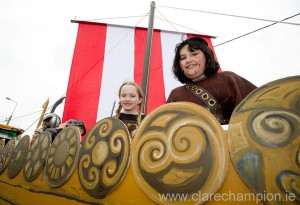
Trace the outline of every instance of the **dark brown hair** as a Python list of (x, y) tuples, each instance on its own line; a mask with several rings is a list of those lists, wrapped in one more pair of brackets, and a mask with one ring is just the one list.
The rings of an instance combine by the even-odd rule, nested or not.
[(220, 67), (219, 63), (214, 59), (214, 55), (212, 51), (208, 46), (208, 43), (203, 39), (199, 37), (191, 37), (176, 45), (175, 50), (175, 57), (174, 57), (172, 70), (175, 77), (182, 83), (192, 82), (192, 80), (186, 77), (180, 66), (180, 61), (181, 57), (180, 54), (180, 50), (186, 45), (188, 45), (188, 50), (191, 51), (200, 50), (204, 53), (206, 60), (206, 62), (204, 74), (207, 78), (217, 72)]

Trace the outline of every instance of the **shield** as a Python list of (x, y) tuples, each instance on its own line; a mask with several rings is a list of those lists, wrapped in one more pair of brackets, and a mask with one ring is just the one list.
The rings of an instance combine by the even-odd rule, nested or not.
[(81, 137), (78, 128), (74, 126), (70, 126), (63, 129), (55, 138), (49, 150), (47, 160), (45, 166), (45, 177), (48, 184), (52, 187), (58, 187), (64, 184), (69, 178), (73, 172), (75, 168), (78, 161)]
[[(162, 201), (163, 196), (180, 195), (185, 197), (184, 204), (201, 204), (208, 200), (207, 196), (211, 196), (221, 187), (227, 171), (228, 163), (228, 153), (226, 152), (225, 133), (218, 121), (211, 113), (200, 106), (193, 103), (183, 102), (177, 102), (160, 106), (144, 118), (136, 133), (136, 136), (133, 140), (132, 149), (133, 154), (131, 158), (133, 174), (136, 182), (146, 195), (158, 204), (183, 204), (183, 200), (165, 197)], [(198, 200), (194, 201), (194, 195), (201, 193), (203, 194), (198, 196)]]
[(129, 162), (131, 140), (130, 135), (125, 124), (117, 119), (111, 117), (103, 119), (95, 124), (88, 133), (81, 147), (78, 168), (78, 173), (81, 185), (86, 192), (92, 196), (101, 198), (113, 191), (119, 184), (122, 180), (128, 168)]
[(38, 135), (36, 139), (31, 146), (27, 156), (24, 164), (23, 175), (24, 179), (29, 182), (33, 181), (40, 173), (42, 170), (44, 166), (47, 157), (48, 151), (51, 145), (51, 136), (49, 132), (45, 131), (44, 132)]
[(5, 145), (5, 139), (0, 139), (0, 157), (2, 152), (2, 151)]
[(16, 140), (17, 139), (13, 138), (9, 140), (4, 147), (1, 154), (0, 161), (0, 174), (2, 174), (5, 170), (7, 166), (12, 154), (14, 149), (15, 149), (16, 141)]
[(271, 82), (258, 88), (248, 95), (236, 108), (232, 115), (228, 129), (229, 147), (230, 155), (236, 170), (242, 179), (255, 193), (265, 197), (266, 202), (266, 196), (271, 196), (278, 195), (285, 200), (279, 202), (283, 204), (292, 202), (287, 197), (291, 195), (295, 196), (296, 201), (300, 202), (300, 174), (299, 170), (300, 166), (300, 115), (300, 76), (292, 76)]
[(11, 158), (8, 164), (8, 177), (10, 178), (14, 178), (20, 171), (23, 167), (27, 155), (29, 150), (30, 138), (28, 135), (24, 135), (26, 136), (23, 136), (15, 148), (11, 156)]

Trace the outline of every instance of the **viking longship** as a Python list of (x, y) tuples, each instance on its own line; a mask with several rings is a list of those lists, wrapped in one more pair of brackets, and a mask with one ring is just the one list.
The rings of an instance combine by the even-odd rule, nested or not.
[[(214, 116), (201, 106), (186, 102), (164, 104), (167, 89), (158, 89), (156, 82), (164, 82), (164, 87), (168, 87), (168, 75), (165, 71), (170, 68), (167, 60), (153, 60), (153, 56), (164, 55), (165, 43), (173, 46), (183, 37), (191, 34), (173, 33), (154, 29), (152, 34), (146, 29), (78, 21), (78, 33), (71, 70), (64, 111), (63, 120), (74, 118), (81, 119), (87, 124), (88, 132), (82, 139), (76, 127), (65, 127), (52, 142), (50, 133), (45, 131), (39, 135), (31, 146), (29, 135), (23, 136), (19, 141), (14, 138), (0, 145), (0, 204), (106, 204), (110, 205), (119, 204), (206, 204), (300, 204), (300, 198), (300, 151), (300, 76), (292, 76), (276, 80), (259, 87), (248, 95), (235, 109), (231, 117), (228, 127), (222, 127)], [(108, 77), (115, 68), (112, 63), (121, 63), (108, 58), (114, 53), (113, 46), (122, 44), (121, 38), (135, 34), (125, 41), (135, 43), (135, 47), (132, 52), (137, 56), (132, 64), (121, 64), (131, 66), (132, 70), (117, 73), (120, 79), (130, 75), (135, 76), (134, 80), (141, 83), (147, 81), (146, 91), (149, 100), (144, 111), (148, 113), (134, 134), (130, 135), (125, 124), (111, 115), (111, 107), (114, 103), (114, 98), (110, 97), (111, 93), (100, 92), (101, 87), (110, 86), (112, 90), (120, 85)], [(145, 80), (141, 70), (140, 54), (151, 53), (151, 61), (145, 60), (144, 67), (148, 68)], [(122, 45), (118, 49), (118, 54), (127, 57), (131, 51), (129, 47), (122, 54)], [(150, 51), (146, 49), (148, 42), (161, 48)], [(213, 49), (209, 35), (200, 35)], [(115, 36), (106, 35), (114, 30), (118, 31)], [(153, 34), (153, 40), (145, 42), (148, 36)], [(107, 45), (112, 40), (115, 44)], [(88, 78), (89, 74), (95, 79)]]

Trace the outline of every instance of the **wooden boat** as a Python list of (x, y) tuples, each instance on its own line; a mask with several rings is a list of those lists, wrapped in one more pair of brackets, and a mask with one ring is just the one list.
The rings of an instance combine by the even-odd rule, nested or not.
[(299, 204), (300, 198), (299, 156), (300, 128), (299, 106), (300, 94), (300, 76), (292, 76), (271, 82), (253, 91), (235, 109), (229, 124), (228, 130), (224, 130), (215, 118), (206, 109), (191, 103), (173, 103), (160, 106), (145, 118), (132, 139), (125, 125), (120, 121), (111, 117), (100, 120), (89, 131), (85, 139), (81, 143), (79, 131), (74, 127), (66, 127), (51, 144), (50, 134), (45, 130), (30, 147), (29, 136), (24, 136), (19, 142), (12, 138), (2, 149), (0, 163), (0, 204), (137, 204)]

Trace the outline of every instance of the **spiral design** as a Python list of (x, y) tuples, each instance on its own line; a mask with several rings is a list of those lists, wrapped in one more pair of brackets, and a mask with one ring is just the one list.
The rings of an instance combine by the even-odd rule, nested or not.
[[(236, 107), (231, 116), (228, 134), (230, 155), (234, 165), (239, 175), (246, 184), (256, 193), (277, 194), (285, 195), (289, 193), (294, 193), (299, 199), (299, 178), (300, 156), (299, 151), (300, 135), (300, 108), (299, 104), (300, 96), (300, 76), (290, 76), (292, 77), (283, 78), (266, 84), (256, 89), (250, 94)], [(289, 202), (279, 201), (284, 204)]]
[(85, 141), (87, 142), (83, 145), (86, 147), (84, 148), (88, 150), (92, 148), (95, 143), (96, 137), (97, 136), (87, 136)]
[(141, 140), (137, 146), (140, 147), (139, 153), (139, 163), (142, 169), (150, 173), (153, 169), (154, 170), (160, 171), (166, 169), (170, 163), (169, 152), (167, 152), (166, 145), (167, 145), (166, 136), (162, 135), (159, 134), (161, 133), (151, 133), (153, 134), (149, 134), (142, 139)]
[[(162, 203), (159, 199), (159, 194), (166, 193), (186, 193), (188, 197), (192, 197), (192, 193), (199, 193), (197, 192), (212, 194), (220, 187), (225, 175), (227, 168), (227, 156), (225, 149), (223, 131), (216, 119), (207, 111), (198, 105), (190, 103), (171, 103), (158, 108), (145, 118), (137, 131), (136, 136), (133, 141), (133, 147), (132, 166), (134, 173), (135, 180), (143, 191), (152, 199), (158, 203)], [(165, 203), (177, 203), (179, 202), (166, 201)], [(190, 198), (192, 203), (196, 203)]]
[(297, 173), (293, 171), (289, 170), (285, 170), (278, 174), (278, 175), (276, 179), (277, 184), (280, 188), (283, 194), (292, 194), (294, 195), (297, 202), (299, 203), (300, 201), (300, 175)]
[[(84, 174), (86, 175), (80, 174), (79, 177), (80, 181), (82, 185), (88, 189), (95, 189), (99, 180), (99, 170), (95, 167), (91, 167), (90, 169), (86, 169), (90, 167), (91, 160), (90, 156), (87, 154), (85, 154), (80, 158), (79, 163), (79, 164), (83, 166), (79, 166), (79, 173), (83, 173), (84, 170), (89, 170)], [(86, 177), (86, 178), (84, 177), (85, 175)]]
[(101, 137), (107, 137), (111, 132), (113, 126), (112, 125), (113, 122), (112, 121), (108, 119), (103, 119), (105, 120), (101, 121), (101, 126), (99, 128), (98, 136)]
[(126, 141), (127, 141), (126, 136), (126, 132), (124, 130), (120, 129), (118, 130), (116, 130), (113, 134), (110, 139), (110, 148), (112, 152), (112, 153), (116, 154), (120, 154), (120, 153), (122, 150), (122, 143)]
[[(80, 151), (79, 170), (78, 172), (81, 185), (86, 192), (92, 196), (103, 197), (111, 192), (121, 181), (125, 174), (129, 164), (130, 144), (130, 136), (125, 125), (120, 120), (113, 118), (105, 118), (94, 125), (87, 135), (87, 136)], [(85, 146), (87, 142), (89, 146)]]
[[(206, 139), (207, 136), (205, 132), (202, 128), (203, 127), (202, 123), (196, 120), (182, 119), (182, 121), (177, 123), (181, 126), (176, 127), (170, 135), (171, 136), (170, 141), (170, 145), (169, 145), (173, 157), (172, 157), (175, 162), (181, 163), (190, 162), (194, 162), (198, 160), (205, 150), (207, 146)], [(209, 128), (206, 132), (211, 132)], [(213, 133), (210, 133), (212, 137), (213, 137)]]
[(252, 123), (251, 124), (250, 131), (252, 131), (254, 140), (261, 144), (265, 146), (272, 147), (278, 147), (287, 145), (295, 137), (295, 133), (294, 133), (296, 129), (299, 124), (300, 120), (299, 116), (289, 112), (281, 110), (275, 110), (273, 111), (267, 111), (259, 113), (258, 115), (254, 115), (253, 119), (251, 119)]
[(102, 172), (102, 181), (104, 185), (104, 186), (109, 187), (115, 184), (116, 180), (118, 180), (119, 176), (120, 175), (116, 174), (118, 166), (116, 160), (109, 160), (104, 164)]

